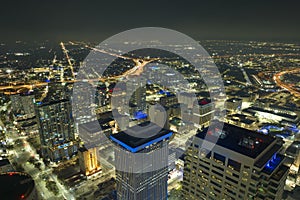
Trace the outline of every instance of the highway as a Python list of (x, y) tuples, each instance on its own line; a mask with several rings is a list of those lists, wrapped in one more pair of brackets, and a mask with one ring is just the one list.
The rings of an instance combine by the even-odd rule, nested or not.
[(68, 51), (65, 47), (64, 43), (62, 41), (60, 44), (63, 51), (66, 57), (67, 61), (69, 65), (69, 67), (71, 71), (73, 79), (75, 79), (75, 77), (73, 65), (68, 54)]
[[(113, 78), (122, 78), (131, 75), (140, 75), (143, 71), (143, 69), (148, 63), (159, 60), (161, 58), (151, 58), (147, 59), (135, 58), (127, 56), (117, 54), (100, 49), (87, 45), (85, 45), (85, 47), (94, 51), (109, 55), (113, 56), (117, 58), (121, 58), (125, 60), (131, 60), (135, 63), (135, 67), (132, 68), (122, 74), (122, 75), (116, 76)], [(70, 42), (70, 44), (74, 45), (78, 45), (81, 43)]]
[[(122, 78), (126, 77), (130, 75), (139, 75), (143, 72), (143, 68), (149, 63), (160, 59), (162, 58), (148, 58), (150, 59), (142, 58), (135, 58), (128, 56), (121, 55), (116, 53), (110, 52), (103, 49), (99, 49), (81, 42), (75, 42), (69, 41), (68, 43), (72, 45), (79, 45), (94, 51), (113, 56), (117, 58), (121, 58), (127, 60), (131, 60), (135, 63), (135, 67), (132, 68), (120, 75), (110, 78), (111, 79), (115, 79)], [(12, 94), (17, 94), (22, 92), (22, 89), (26, 89), (31, 90), (34, 88), (46, 86), (49, 84), (47, 82), (27, 83), (18, 85), (12, 82), (7, 85), (0, 86), (0, 92), (4, 90), (4, 93), (9, 95)], [(70, 57), (64, 43), (60, 42), (61, 49), (64, 54), (69, 67), (72, 73), (73, 80), (64, 80), (64, 76), (61, 76), (61, 83), (66, 83), (71, 82), (69, 83), (80, 82), (84, 80), (75, 80), (75, 74), (73, 65)], [(293, 72), (291, 71), (287, 71), (278, 73), (274, 77), (275, 82), (281, 87), (286, 89), (290, 91), (297, 96), (300, 95), (299, 91), (297, 91), (291, 87), (286, 84), (282, 83), (279, 77), (286, 73)], [(289, 53), (287, 54), (268, 54), (256, 55), (258, 56), (273, 57), (294, 56), (298, 56), (298, 54), (293, 54)], [(215, 59), (232, 57), (233, 55), (217, 55), (211, 57)], [(251, 81), (249, 79), (248, 75), (243, 70), (243, 74), (245, 77), (246, 81), (245, 85), (251, 85)], [(99, 77), (98, 79), (90, 80), (89, 78), (88, 82), (104, 81), (108, 80), (108, 78)], [(248, 56), (245, 54), (236, 54), (235, 57), (243, 57)], [(54, 64), (57, 60), (56, 55), (52, 61)], [(5, 91), (10, 89), (16, 91)], [(297, 71), (299, 70), (294, 70)]]
[(285, 83), (282, 81), (282, 77), (286, 74), (295, 73), (300, 73), (300, 69), (298, 68), (299, 69), (294, 69), (280, 72), (274, 75), (273, 78), (273, 79), (278, 86), (289, 91), (292, 94), (297, 97), (300, 97), (300, 91), (296, 89), (292, 86), (289, 86), (291, 85)]
[[(135, 63), (134, 67), (124, 72), (123, 74), (109, 78), (105, 78), (99, 77), (96, 79), (88, 79), (87, 81), (90, 83), (94, 83), (99, 81), (103, 81), (103, 82), (116, 79), (125, 78), (131, 75), (136, 76), (140, 75), (143, 71), (144, 67), (149, 63), (159, 60), (161, 58), (152, 58), (148, 59), (134, 58), (113, 53), (100, 49), (91, 46), (85, 45), (86, 48), (102, 53), (127, 60), (131, 60)], [(5, 92), (5, 94), (9, 94), (8, 95), (21, 93), (23, 88), (24, 89), (32, 90), (35, 88), (48, 86), (48, 82), (37, 82), (33, 83), (30, 83), (17, 85), (16, 83), (9, 83), (9, 85), (4, 85), (0, 86), (0, 91), (3, 91), (11, 89), (16, 91), (14, 91)], [(61, 77), (60, 83), (69, 83), (80, 82), (84, 82), (87, 80), (75, 80), (75, 74), (71, 59), (68, 54), (68, 50), (65, 47), (64, 43), (62, 41), (60, 44), (72, 73), (72, 80), (65, 80), (64, 77)], [(71, 42), (69, 43), (74, 45), (76, 45), (74, 44), (80, 45), (77, 43)], [(56, 61), (56, 56), (53, 60), (53, 63), (57, 62)], [(46, 87), (45, 94), (47, 94), (48, 90)]]
[(252, 85), (252, 82), (251, 82), (247, 73), (242, 67), (241, 70), (246, 81), (246, 85)]

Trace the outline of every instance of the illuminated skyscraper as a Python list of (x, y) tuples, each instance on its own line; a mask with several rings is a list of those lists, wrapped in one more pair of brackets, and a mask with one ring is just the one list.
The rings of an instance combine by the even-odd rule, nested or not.
[(71, 112), (71, 105), (69, 100), (63, 99), (64, 100), (53, 101), (46, 103), (39, 103), (36, 107), (36, 113), (38, 124), (41, 144), (42, 146), (42, 154), (44, 158), (48, 158), (52, 161), (58, 161), (64, 159), (68, 159), (77, 152), (77, 144), (75, 140), (74, 131), (74, 125), (73, 118)]
[(95, 95), (96, 97), (95, 103), (100, 107), (101, 107), (105, 106), (109, 104), (108, 91), (108, 90), (105, 84), (101, 82), (100, 82), (98, 86), (97, 85), (97, 90)]
[[(173, 133), (165, 129), (160, 130), (160, 127), (150, 122), (144, 122), (142, 124), (128, 128), (126, 131), (133, 133), (136, 136), (129, 135), (123, 131), (110, 136), (111, 140), (115, 142), (120, 147), (115, 147), (115, 157), (117, 189), (117, 195), (119, 200), (127, 199), (128, 200), (163, 200), (167, 199), (168, 162), (168, 142)], [(137, 137), (147, 133), (151, 133), (158, 130), (158, 131), (155, 135), (145, 138)]]
[(98, 161), (98, 158), (97, 153), (98, 155), (97, 148), (95, 147), (87, 149), (86, 147), (82, 147), (80, 148), (79, 149), (79, 163), (81, 172), (85, 175), (88, 176), (100, 171), (100, 165)]
[(132, 96), (131, 97), (129, 102), (132, 107), (134, 107), (133, 111), (144, 111), (146, 108), (146, 86), (144, 86), (139, 82), (134, 79), (130, 82), (127, 82), (126, 86), (127, 88), (127, 92), (133, 92)]
[[(203, 132), (198, 132), (193, 142), (188, 149), (186, 153), (184, 170), (183, 189), (184, 199), (206, 199), (236, 199), (281, 200), (286, 179), (289, 168), (283, 164), (285, 157), (279, 153), (282, 147), (282, 141), (273, 137), (264, 135), (225, 123), (223, 130), (215, 130), (209, 131), (205, 128)], [(201, 147), (207, 134), (212, 137), (219, 136), (217, 143), (211, 151)]]

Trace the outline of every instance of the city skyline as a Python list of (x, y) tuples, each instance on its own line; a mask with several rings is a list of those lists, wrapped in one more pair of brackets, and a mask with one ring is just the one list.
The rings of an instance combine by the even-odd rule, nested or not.
[[(123, 187), (130, 178), (130, 173), (119, 169), (117, 163), (126, 164), (126, 157), (130, 163), (138, 162), (125, 151), (132, 151), (137, 155), (160, 144), (155, 139), (141, 148), (131, 147), (130, 139), (119, 135), (125, 131), (137, 129), (128, 133), (134, 136), (142, 129), (134, 128), (150, 121), (174, 133), (168, 142), (168, 166), (155, 172), (136, 176), (155, 184), (154, 177), (161, 177), (160, 185), (166, 185), (167, 193), (163, 189), (161, 194), (166, 195), (175, 200), (177, 195), (186, 195), (190, 197), (209, 195), (217, 197), (241, 197), (243, 192), (255, 197), (255, 189), (272, 190), (270, 193), (260, 193), (266, 196), (275, 194), (273, 188), (254, 186), (261, 183), (256, 177), (254, 185), (243, 184), (244, 175), (226, 176), (230, 184), (247, 185), (240, 191), (231, 190), (226, 181), (220, 183), (220, 177), (211, 178), (211, 183), (217, 186), (216, 190), (209, 190), (204, 195), (196, 189), (194, 194), (188, 194), (185, 185), (187, 180), (191, 175), (187, 159), (195, 159), (189, 153), (189, 145), (194, 143), (192, 139), (201, 130), (207, 132), (205, 140), (218, 143), (212, 150), (206, 142), (207, 151), (216, 152), (224, 139), (218, 128), (212, 132), (208, 128), (213, 127), (211, 118), (220, 112), (216, 106), (220, 106), (210, 94), (210, 90), (218, 90), (217, 86), (206, 86), (201, 77), (195, 75), (195, 68), (184, 59), (158, 51), (147, 54), (143, 50), (125, 54), (118, 55), (116, 49), (108, 48), (94, 48), (92, 44), (83, 42), (58, 42), (54, 48), (46, 43), (25, 44), (18, 41), (21, 48), (29, 44), (29, 49), (24, 48), (22, 52), (11, 49), (9, 59), (3, 65), (8, 63), (12, 66), (16, 63), (25, 64), (28, 58), (35, 60), (35, 55), (45, 55), (35, 52), (52, 51), (34, 62), (43, 64), (38, 67), (21, 68), (3, 67), (0, 72), (3, 83), (0, 87), (3, 109), (12, 101), (12, 110), (1, 111), (8, 114), (10, 118), (1, 117), (8, 131), (4, 131), (7, 143), (14, 146), (3, 163), (3, 171), (23, 170), (31, 175), (37, 184), (37, 193), (51, 199), (57, 193), (65, 198), (108, 198), (113, 199), (118, 196), (129, 195), (126, 191), (143, 191), (144, 196), (150, 188), (137, 186), (138, 182), (131, 182), (137, 189)], [(250, 164), (251, 159), (257, 162), (261, 159), (272, 160), (259, 166), (273, 179), (283, 170), (285, 174), (280, 179), (281, 184), (272, 186), (280, 188), (278, 198), (283, 194), (288, 195), (299, 183), (298, 178), (294, 178), (299, 170), (300, 151), (298, 150), (300, 109), (298, 79), (297, 57), (300, 47), (296, 44), (272, 42), (218, 41), (205, 41), (205, 46), (212, 56), (221, 75), (225, 92), (218, 95), (220, 99), (225, 98), (226, 117), (224, 119), (228, 131), (232, 140), (241, 133), (252, 136), (240, 139), (235, 149), (243, 148), (249, 151), (256, 142), (271, 150), (271, 143), (265, 144), (259, 140), (286, 141), (277, 149), (281, 154), (262, 156), (258, 159), (242, 156), (243, 162)], [(103, 76), (99, 76), (92, 62), (87, 67), (81, 64), (91, 50), (117, 59), (112, 62)], [(130, 99), (126, 98), (126, 92), (132, 93), (132, 85), (125, 84), (122, 80), (149, 72), (148, 80), (142, 90), (139, 85), (135, 86), (140, 94), (133, 93)], [(239, 166), (235, 153), (230, 154), (231, 149), (226, 149), (226, 164), (217, 167), (232, 170), (228, 163)], [(73, 96), (82, 101), (72, 102), (78, 111), (70, 113), (70, 105), (59, 101), (68, 101)], [(57, 152), (54, 158), (47, 158), (41, 149), (47, 146)], [(60, 128), (69, 126), (75, 131), (70, 141), (64, 137), (64, 130)], [(179, 84), (174, 71), (180, 72), (188, 81)], [(119, 145), (127, 148), (122, 155), (113, 150)], [(177, 45), (177, 51), (193, 48), (185, 45)], [(154, 133), (145, 128), (142, 137), (146, 137)], [(205, 162), (214, 163), (210, 167), (217, 166), (210, 156)], [(273, 163), (278, 161), (282, 166), (278, 167), (277, 163), (273, 170)], [(130, 105), (129, 110), (124, 109), (126, 102)], [(72, 115), (77, 119), (72, 127)], [(53, 184), (57, 180), (62, 180), (63, 184)], [(197, 182), (191, 182), (191, 187), (198, 186)], [(213, 138), (216, 133), (219, 138), (218, 142)], [(270, 165), (272, 170), (268, 172), (266, 165)], [(252, 170), (246, 169), (249, 178)], [(136, 106), (134, 102), (141, 102), (140, 106)], [(32, 46), (36, 47), (34, 51), (30, 50)], [(87, 89), (87, 84), (94, 86)], [(200, 170), (204, 173), (207, 167)], [(72, 86), (79, 83), (77, 88)], [(80, 92), (74, 94), (75, 89)], [(153, 57), (144, 58), (145, 55)], [(82, 74), (78, 76), (79, 69)], [(104, 64), (109, 61), (104, 59)], [(19, 159), (16, 155), (22, 155)]]
[(33, 0), (2, 2), (0, 42), (0, 193), (8, 200), (77, 200), (233, 200), (237, 199), (286, 200), (298, 200), (300, 195), (300, 47), (298, 1), (223, 1), (219, 0), (205, 1), (152, 1), (110, 2), (54, 1), (41, 3)]

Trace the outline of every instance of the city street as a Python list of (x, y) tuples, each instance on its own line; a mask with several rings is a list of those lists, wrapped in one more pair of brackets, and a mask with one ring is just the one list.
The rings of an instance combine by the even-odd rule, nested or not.
[[(26, 172), (31, 175), (36, 184), (37, 189), (41, 195), (41, 199), (42, 198), (46, 200), (50, 199), (51, 200), (64, 199), (73, 200), (75, 199), (73, 195), (58, 181), (57, 176), (52, 173), (52, 169), (45, 166), (42, 160), (43, 159), (35, 160), (41, 163), (41, 170), (37, 169), (34, 165), (28, 162), (28, 158), (32, 157), (36, 159), (40, 157), (39, 156), (36, 152), (36, 151), (32, 149), (31, 145), (26, 141), (26, 137), (22, 136), (22, 137), (18, 136), (18, 135), (17, 131), (12, 131), (9, 136), (13, 141), (19, 140), (23, 141), (22, 142), (21, 146), (15, 147), (11, 152), (13, 156), (13, 160), (15, 161), (23, 167), (25, 171)], [(58, 186), (60, 195), (56, 196), (46, 188), (46, 181), (45, 181), (40, 177), (44, 177), (42, 176), (47, 176), (51, 178), (57, 185)]]

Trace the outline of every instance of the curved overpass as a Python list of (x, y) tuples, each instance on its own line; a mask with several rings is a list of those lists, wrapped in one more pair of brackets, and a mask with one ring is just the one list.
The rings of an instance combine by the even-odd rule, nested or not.
[(283, 75), (293, 73), (299, 73), (300, 71), (299, 67), (298, 69), (294, 69), (280, 72), (274, 75), (273, 78), (273, 79), (278, 86), (289, 91), (289, 92), (297, 97), (300, 97), (300, 91), (296, 89), (292, 86), (291, 86), (288, 84), (283, 82), (281, 79)]

